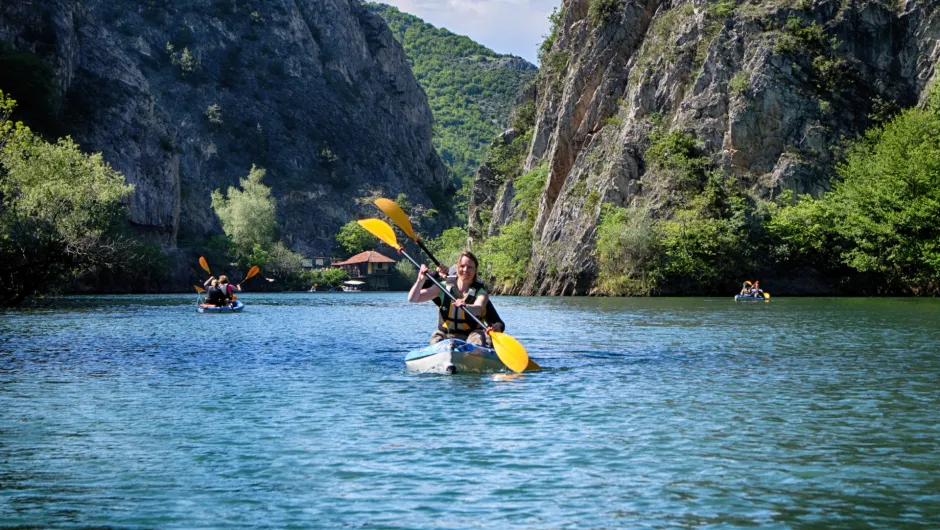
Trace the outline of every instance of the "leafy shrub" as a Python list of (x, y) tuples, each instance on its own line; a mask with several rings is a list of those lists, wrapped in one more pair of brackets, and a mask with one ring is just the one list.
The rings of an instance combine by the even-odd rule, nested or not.
[(611, 21), (616, 13), (623, 7), (623, 0), (590, 0), (588, 15), (589, 22), (595, 27), (603, 25)]
[(128, 221), (122, 202), (133, 192), (133, 186), (126, 184), (124, 177), (103, 161), (101, 154), (87, 155), (68, 136), (50, 144), (38, 136), (21, 122), (11, 121), (16, 102), (0, 91), (0, 305), (18, 305), (28, 296), (47, 291), (89, 270), (118, 267), (131, 261), (136, 245), (120, 233)]
[(598, 266), (598, 276), (597, 289), (601, 294), (614, 295), (649, 295), (656, 289), (659, 265), (662, 254), (659, 231), (648, 210), (641, 208), (623, 208), (605, 204), (602, 208), (601, 218), (597, 230), (595, 254)]
[(439, 237), (430, 240), (425, 243), (431, 252), (444, 264), (455, 264), (460, 253), (467, 249), (467, 233), (465, 229), (457, 227), (446, 229)]
[[(794, 205), (775, 209), (770, 225), (771, 232), (779, 237), (786, 252), (791, 258), (818, 266), (832, 273), (839, 273), (839, 267), (880, 277), (881, 286), (887, 290), (937, 295), (940, 291), (940, 226), (936, 221), (940, 216), (940, 115), (935, 108), (906, 110), (885, 125), (873, 128), (849, 148), (845, 162), (837, 167), (840, 179), (834, 183), (832, 190), (817, 200), (804, 196)], [(930, 96), (938, 94), (936, 86)]]
[(376, 246), (376, 238), (355, 221), (350, 221), (341, 227), (335, 238), (338, 246), (346, 252), (349, 257), (373, 248)]
[(734, 96), (741, 96), (746, 93), (750, 86), (750, 81), (748, 73), (746, 71), (742, 70), (735, 74), (728, 84), (729, 93)]
[(656, 170), (671, 176), (681, 190), (695, 189), (704, 181), (707, 169), (712, 165), (710, 159), (702, 154), (699, 141), (690, 133), (676, 130), (666, 133), (655, 131), (650, 135), (651, 145), (645, 153), (645, 161)]
[(525, 221), (516, 221), (503, 226), (499, 235), (488, 238), (480, 247), (479, 256), (481, 260), (481, 277), (485, 278), (487, 282), (507, 289), (522, 282), (525, 278), (525, 274), (531, 257), (532, 237), (531, 226)]

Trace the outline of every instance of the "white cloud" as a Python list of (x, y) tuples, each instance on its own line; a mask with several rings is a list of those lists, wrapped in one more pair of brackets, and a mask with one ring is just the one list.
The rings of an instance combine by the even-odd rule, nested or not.
[(454, 33), (465, 35), (499, 53), (518, 55), (536, 64), (538, 47), (549, 30), (548, 16), (553, 9), (560, 6), (561, 0), (376, 0), (396, 7), (400, 10), (418, 17), (439, 28), (445, 28)]

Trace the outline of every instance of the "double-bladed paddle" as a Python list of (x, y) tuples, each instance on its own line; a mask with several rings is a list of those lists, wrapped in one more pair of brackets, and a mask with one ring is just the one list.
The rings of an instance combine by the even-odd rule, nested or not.
[(374, 201), (377, 207), (381, 210), (407, 235), (414, 240), (429, 258), (440, 268), (441, 264), (426, 247), (414, 231), (407, 214), (394, 202), (388, 199), (380, 198)]
[[(514, 338), (507, 334), (490, 330), (476, 315), (465, 309), (466, 314), (472, 318), (480, 327), (486, 329), (486, 333), (491, 337), (498, 357), (509, 369), (515, 372), (523, 372), (529, 365), (529, 359), (525, 348)], [(416, 267), (420, 269), (420, 265), (410, 256), (405, 252), (403, 247), (397, 243), (397, 239), (391, 226), (379, 219), (367, 219), (357, 221), (362, 227), (396, 250), (406, 258)], [(426, 276), (443, 292), (454, 301), (458, 300), (455, 296), (432, 276)]]
[(252, 266), (247, 273), (242, 281), (238, 284), (240, 289), (241, 284), (258, 274), (260, 270), (258, 266)]

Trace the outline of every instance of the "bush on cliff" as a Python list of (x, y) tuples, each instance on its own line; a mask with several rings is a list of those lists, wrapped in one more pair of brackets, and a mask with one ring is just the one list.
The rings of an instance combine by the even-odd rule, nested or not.
[[(779, 253), (792, 262), (810, 264), (833, 277), (850, 272), (868, 274), (879, 280), (879, 287), (872, 292), (907, 292), (924, 295), (940, 295), (940, 187), (940, 104), (931, 104), (925, 109), (908, 109), (886, 124), (872, 129), (851, 146), (843, 163), (837, 167), (839, 179), (834, 181), (832, 190), (816, 200), (804, 195), (794, 205), (785, 205), (790, 196), (783, 196), (783, 206), (774, 209), (770, 227), (772, 233), (780, 238)], [(927, 101), (940, 100), (940, 88), (935, 87)]]

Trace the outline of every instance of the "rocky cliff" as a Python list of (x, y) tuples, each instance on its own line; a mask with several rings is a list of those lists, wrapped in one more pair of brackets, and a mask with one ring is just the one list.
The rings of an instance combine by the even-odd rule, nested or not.
[[(818, 0), (722, 2), (641, 0), (564, 0), (548, 45), (543, 49), (542, 69), (535, 97), (537, 111), (521, 172), (547, 164), (548, 170), (533, 230), (532, 253), (525, 282), (514, 289), (525, 294), (587, 294), (597, 282), (595, 239), (603, 204), (646, 208), (659, 218), (669, 217), (678, 185), (668, 171), (653, 166), (645, 157), (653, 136), (677, 130), (692, 136), (711, 167), (733, 178), (754, 200), (775, 196), (783, 190), (815, 194), (827, 189), (844, 139), (853, 138), (897, 109), (917, 104), (935, 74), (940, 48), (940, 20), (937, 0), (899, 2)], [(493, 209), (490, 232), (511, 221), (512, 209), (505, 207), (513, 182), (491, 182), (479, 188), (470, 209)]]
[[(313, 256), (329, 252), (339, 226), (356, 216), (360, 198), (406, 192), (413, 204), (447, 212), (448, 174), (431, 146), (432, 119), (426, 97), (411, 73), (403, 51), (382, 20), (354, 0), (196, 0), (189, 2), (108, 0), (21, 0), (0, 3), (0, 39), (8, 50), (36, 56), (52, 68), (56, 89), (50, 105), (55, 134), (70, 134), (88, 151), (98, 151), (136, 187), (128, 209), (134, 226), (169, 247), (197, 246), (209, 235), (222, 230), (209, 205), (211, 190), (236, 185), (253, 164), (267, 168), (266, 184), (275, 190), (282, 236), (294, 251)], [(0, 88), (12, 81), (0, 71)]]

